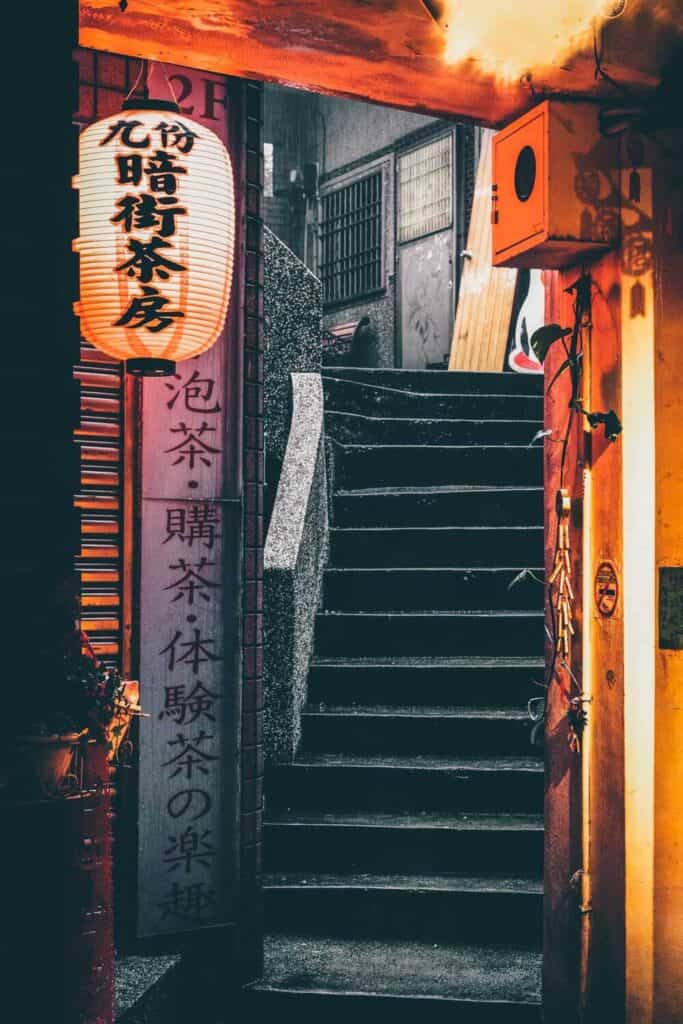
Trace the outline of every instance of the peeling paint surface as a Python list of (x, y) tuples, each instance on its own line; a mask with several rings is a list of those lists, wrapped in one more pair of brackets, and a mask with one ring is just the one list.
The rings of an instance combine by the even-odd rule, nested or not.
[[(589, 95), (609, 93), (610, 86), (596, 77), (592, 53), (579, 54), (566, 63), (534, 73), (533, 90), (520, 81), (504, 82), (483, 71), (477, 61), (468, 59), (456, 64), (446, 61), (447, 37), (418, 0), (383, 0), (371, 4), (356, 0), (338, 0), (325, 6), (308, 0), (261, 0), (257, 4), (243, 0), (199, 0), (191, 6), (181, 0), (130, 0), (124, 13), (113, 0), (81, 0), (79, 43), (87, 47), (185, 65), (234, 76), (263, 79), (338, 95), (353, 96), (427, 113), (460, 116), (495, 125), (532, 106), (540, 96), (559, 92)], [(634, 15), (606, 25), (604, 54), (612, 75), (629, 87), (647, 91), (657, 85), (657, 71), (674, 42), (669, 23), (658, 21), (643, 0), (633, 0)]]

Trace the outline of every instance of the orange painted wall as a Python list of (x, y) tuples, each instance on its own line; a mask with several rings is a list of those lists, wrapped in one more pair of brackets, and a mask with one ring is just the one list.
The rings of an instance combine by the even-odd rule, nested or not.
[[(660, 163), (655, 172), (655, 340), (656, 517), (655, 548), (656, 566), (683, 566), (683, 290), (683, 200), (680, 182), (680, 165)], [(655, 769), (654, 792), (655, 848), (654, 863), (654, 1021), (669, 1024), (683, 1020), (683, 651), (660, 649), (655, 651)]]
[[(565, 671), (550, 686), (547, 695), (547, 715), (545, 749), (546, 783), (545, 809), (544, 954), (543, 1000), (547, 1019), (560, 1024), (572, 1024), (576, 1021), (579, 966), (579, 919), (577, 894), (570, 881), (581, 865), (581, 812), (580, 761), (570, 750), (567, 714), (571, 683)], [(545, 397), (545, 429), (553, 429), (552, 440), (546, 439), (544, 449), (545, 505), (546, 579), (552, 570), (557, 520), (553, 498), (560, 482), (561, 442), (566, 428), (570, 393), (569, 378), (565, 375)], [(570, 323), (571, 311), (563, 293), (561, 274), (546, 272), (546, 322)], [(570, 529), (576, 618), (580, 617), (581, 523), (577, 515), (581, 506), (575, 503)], [(565, 485), (573, 496), (581, 492), (581, 473), (578, 464), (581, 438), (575, 426), (571, 433), (566, 458)], [(545, 360), (546, 387), (564, 358), (562, 350), (554, 345)], [(573, 672), (580, 671), (580, 626), (577, 620), (577, 635), (574, 639)], [(546, 641), (546, 665), (552, 657), (552, 645)]]
[[(602, 428), (586, 433), (581, 417), (574, 416), (566, 458), (564, 484), (572, 499), (570, 530), (573, 576), (575, 634), (569, 663), (576, 682), (562, 668), (550, 688), (546, 748), (546, 799), (544, 1012), (547, 1020), (560, 1023), (576, 1021), (581, 1013), (590, 1021), (622, 1020), (624, 997), (623, 631), (620, 609), (608, 620), (596, 614), (592, 593), (596, 565), (605, 558), (621, 566), (621, 442), (607, 442)], [(592, 278), (592, 340), (586, 359), (585, 404), (592, 409), (614, 409), (620, 416), (620, 260), (614, 252), (585, 265)], [(592, 820), (591, 867), (592, 891), (587, 971), (581, 996), (581, 886), (576, 874), (584, 865), (582, 842), (582, 755), (570, 749), (567, 713), (570, 699), (579, 693), (583, 681), (584, 639), (591, 650), (593, 701), (587, 708), (591, 733), (590, 803)], [(546, 573), (552, 569), (556, 526), (554, 496), (560, 482), (561, 441), (567, 425), (570, 379), (565, 373), (545, 397), (545, 426), (554, 430), (545, 447), (546, 527)], [(557, 273), (546, 273), (547, 297), (546, 321), (569, 326), (573, 323), (572, 297), (564, 291), (579, 276), (580, 267)], [(565, 355), (558, 346), (546, 357), (545, 378), (549, 384)], [(584, 508), (584, 468), (592, 471), (591, 509)], [(590, 530), (592, 551), (589, 565), (583, 565), (584, 528)]]
[[(621, 1020), (624, 1004), (624, 757), (623, 620), (621, 591), (612, 617), (599, 614), (595, 597), (595, 573), (601, 562), (608, 560), (614, 565), (620, 585), (622, 578), (622, 440), (606, 441), (604, 429), (600, 427), (588, 434), (592, 483), (590, 520), (591, 540), (591, 565), (585, 568), (587, 574), (585, 628), (590, 628), (591, 705), (587, 708), (592, 732), (590, 778), (591, 842), (591, 932), (586, 987), (587, 1021)], [(592, 299), (593, 333), (588, 372), (590, 409), (606, 411), (613, 408), (621, 419), (621, 271), (619, 255), (613, 252), (590, 267), (595, 286)]]

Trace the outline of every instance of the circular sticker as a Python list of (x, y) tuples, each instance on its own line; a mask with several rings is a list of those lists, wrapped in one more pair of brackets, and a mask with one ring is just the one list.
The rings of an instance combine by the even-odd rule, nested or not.
[(597, 610), (603, 617), (610, 617), (615, 613), (619, 595), (619, 583), (616, 568), (612, 562), (606, 560), (599, 563), (595, 574), (594, 593)]

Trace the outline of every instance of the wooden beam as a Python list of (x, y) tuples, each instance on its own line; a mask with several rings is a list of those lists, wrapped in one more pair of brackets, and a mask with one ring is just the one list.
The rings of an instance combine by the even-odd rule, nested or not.
[[(80, 43), (84, 46), (245, 78), (266, 80), (326, 93), (363, 99), (434, 115), (453, 116), (495, 126), (529, 108), (545, 95), (614, 96), (613, 86), (596, 75), (592, 51), (534, 73), (533, 82), (502, 81), (485, 72), (475, 59), (450, 64), (445, 58), (447, 35), (420, 0), (379, 0), (370, 4), (361, 0), (338, 0), (325, 4), (307, 0), (198, 0), (190, 6), (183, 0), (129, 0), (123, 12), (113, 0), (80, 0)], [(658, 69), (677, 37), (650, 12), (641, 10), (638, 21), (620, 18), (605, 27), (603, 60), (613, 78), (637, 93), (650, 90), (658, 85)]]

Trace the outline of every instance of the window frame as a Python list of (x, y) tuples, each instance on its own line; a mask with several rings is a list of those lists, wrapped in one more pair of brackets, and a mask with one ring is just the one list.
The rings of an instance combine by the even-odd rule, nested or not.
[(385, 294), (387, 289), (386, 254), (388, 222), (387, 217), (388, 190), (390, 166), (386, 156), (367, 162), (351, 171), (328, 178), (320, 187), (319, 210), (319, 261), (318, 265), (319, 275), (325, 288), (323, 276), (324, 272), (323, 251), (324, 222), (323, 218), (324, 200), (332, 194), (378, 174), (380, 185), (379, 222), (379, 282), (376, 286), (367, 288), (344, 297), (326, 299), (323, 293), (323, 307), (325, 311), (358, 304), (367, 299), (376, 298)]
[[(457, 154), (456, 143), (456, 133), (452, 128), (442, 129), (430, 137), (421, 139), (407, 146), (398, 148), (396, 152), (396, 242), (397, 250), (403, 246), (412, 244), (433, 234), (449, 230), (455, 230), (457, 219), (457, 173), (456, 158)], [(450, 196), (451, 204), (449, 221), (445, 224), (405, 239), (401, 239), (402, 193), (401, 188), (401, 161), (406, 157), (423, 149), (436, 144), (448, 139), (450, 155)]]

